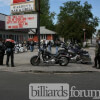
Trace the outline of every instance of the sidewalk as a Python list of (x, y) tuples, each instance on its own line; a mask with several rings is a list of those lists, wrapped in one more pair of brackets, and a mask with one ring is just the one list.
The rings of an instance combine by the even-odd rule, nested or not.
[[(17, 54), (15, 54), (15, 66), (17, 67), (6, 67), (6, 65), (2, 66), (0, 66), (0, 71), (4, 71), (15, 72), (26, 72), (41, 73), (72, 73), (87, 72), (93, 72), (97, 71), (99, 72), (100, 70), (93, 68), (92, 69), (93, 64), (87, 64), (89, 65), (85, 64), (82, 64), (70, 63), (66, 66), (52, 65), (43, 65), (43, 64), (39, 66), (32, 66), (30, 63), (30, 59), (32, 56), (37, 54), (37, 50), (33, 51), (35, 52), (28, 52)], [(85, 50), (89, 51), (90, 54), (92, 58), (92, 62), (93, 62), (94, 56), (94, 48), (90, 48)], [(4, 63), (6, 62), (6, 58), (5, 56)]]

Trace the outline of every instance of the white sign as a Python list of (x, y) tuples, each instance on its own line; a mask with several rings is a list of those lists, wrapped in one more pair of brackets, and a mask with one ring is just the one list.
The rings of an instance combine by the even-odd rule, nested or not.
[(26, 15), (16, 15), (10, 16), (6, 16), (6, 23), (5, 21), (6, 25), (5, 28), (8, 29), (22, 29), (33, 28), (37, 28), (37, 14), (28, 14)]
[(32, 100), (68, 100), (69, 98), (69, 84), (65, 83), (56, 83), (58, 84), (54, 83), (49, 84), (51, 83), (32, 83), (34, 84), (30, 84), (29, 87), (29, 99)]
[(18, 13), (26, 12), (35, 11), (35, 0), (11, 0), (11, 6), (10, 11), (11, 9), (11, 14)]

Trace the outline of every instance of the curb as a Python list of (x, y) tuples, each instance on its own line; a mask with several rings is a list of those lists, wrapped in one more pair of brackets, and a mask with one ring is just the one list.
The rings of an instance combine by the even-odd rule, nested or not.
[(48, 73), (53, 74), (62, 73), (60, 74), (65, 73), (86, 73), (99, 72), (97, 71), (36, 71), (31, 70), (27, 71), (19, 71), (22, 72), (28, 73), (26, 72), (33, 73)]

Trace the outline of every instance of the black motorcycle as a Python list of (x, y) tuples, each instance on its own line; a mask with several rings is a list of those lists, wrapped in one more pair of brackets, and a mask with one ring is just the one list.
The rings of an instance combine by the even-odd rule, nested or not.
[(68, 47), (64, 44), (60, 47), (64, 48), (58, 51), (60, 54), (61, 54), (65, 55), (70, 58), (70, 62), (73, 63), (74, 62), (79, 63), (83, 63), (83, 64), (87, 63), (91, 63), (91, 58), (88, 52), (83, 50), (82, 49), (75, 46), (70, 46)]
[(69, 61), (69, 58), (65, 56), (67, 55), (58, 54), (60, 53), (56, 54), (52, 54), (48, 51), (45, 49), (41, 49), (38, 51), (38, 55), (32, 57), (30, 61), (33, 66), (38, 66), (41, 62), (44, 63), (57, 64), (61, 65), (59, 66), (64, 66), (68, 65)]

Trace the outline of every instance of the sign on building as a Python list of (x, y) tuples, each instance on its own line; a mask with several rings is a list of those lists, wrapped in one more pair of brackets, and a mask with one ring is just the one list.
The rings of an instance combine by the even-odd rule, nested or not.
[(16, 15), (10, 16), (6, 16), (6, 21), (5, 24), (6, 22), (5, 26), (6, 24), (5, 28), (8, 29), (24, 29), (33, 28), (37, 28), (37, 14), (27, 14), (25, 15)]
[(35, 0), (11, 0), (11, 6), (10, 11), (11, 9), (11, 14), (19, 13), (26, 12), (35, 11)]

